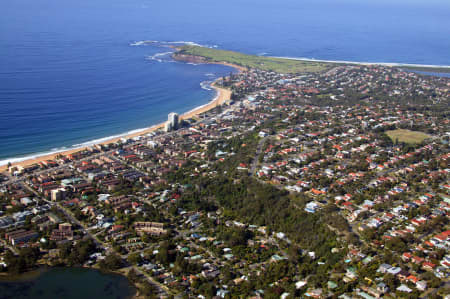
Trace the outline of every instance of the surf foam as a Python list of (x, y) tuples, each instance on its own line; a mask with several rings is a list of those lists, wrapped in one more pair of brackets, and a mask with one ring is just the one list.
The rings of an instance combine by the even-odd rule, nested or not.
[(171, 59), (165, 57), (167, 56), (174, 53), (175, 52), (164, 52), (160, 53), (157, 53), (151, 56), (148, 56), (147, 59), (150, 60), (154, 60), (160, 62), (175, 62)]
[(58, 154), (70, 150), (79, 149), (92, 146), (98, 144), (114, 139), (119, 138), (126, 137), (126, 136), (146, 131), (147, 130), (152, 129), (158, 126), (158, 124), (149, 127), (136, 129), (123, 133), (100, 138), (91, 140), (81, 143), (75, 144), (71, 146), (67, 147), (65, 146), (52, 149), (48, 151), (40, 152), (18, 157), (7, 158), (3, 160), (0, 160), (0, 166), (6, 165), (10, 162), (12, 163), (16, 163), (28, 160), (39, 158), (44, 156)]
[(295, 60), (301, 61), (316, 62), (332, 63), (345, 64), (368, 65), (379, 65), (388, 66), (403, 67), (401, 66), (408, 67), (415, 67), (436, 68), (449, 68), (450, 70), (450, 65), (438, 65), (416, 64), (405, 63), (389, 62), (360, 62), (356, 61), (336, 60), (323, 60), (312, 58), (297, 57), (281, 56), (270, 56), (268, 57), (277, 58)]

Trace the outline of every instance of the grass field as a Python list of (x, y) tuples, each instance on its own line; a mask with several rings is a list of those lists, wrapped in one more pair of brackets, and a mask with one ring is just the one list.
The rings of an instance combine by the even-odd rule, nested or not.
[(318, 62), (314, 62), (298, 61), (286, 59), (266, 57), (262, 56), (249, 55), (231, 51), (213, 49), (197, 46), (186, 45), (178, 48), (178, 53), (203, 57), (212, 62), (225, 62), (249, 68), (252, 68), (281, 73), (314, 73), (326, 71), (331, 68), (333, 64)]
[(420, 143), (424, 140), (431, 137), (431, 136), (422, 132), (406, 130), (404, 129), (399, 129), (395, 130), (387, 131), (386, 133), (391, 139), (394, 143), (398, 140), (398, 142), (413, 143)]

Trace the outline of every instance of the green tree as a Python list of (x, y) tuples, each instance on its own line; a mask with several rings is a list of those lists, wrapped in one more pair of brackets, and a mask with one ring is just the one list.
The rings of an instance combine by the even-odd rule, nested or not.
[(129, 263), (134, 265), (140, 263), (142, 261), (142, 257), (141, 257), (140, 253), (133, 253), (129, 255), (127, 259)]
[(139, 280), (139, 276), (135, 270), (133, 269), (135, 268), (130, 268), (132, 269), (128, 272), (127, 277), (129, 281), (133, 283), (137, 283)]
[(111, 271), (119, 269), (123, 266), (123, 262), (121, 258), (115, 254), (114, 253), (110, 253), (112, 254), (107, 255), (104, 260), (100, 261), (99, 265), (101, 269), (105, 270), (109, 270)]
[(140, 294), (145, 298), (154, 299), (152, 298), (157, 298), (156, 293), (157, 295), (157, 290), (155, 286), (146, 281), (144, 282), (143, 282), (139, 288)]

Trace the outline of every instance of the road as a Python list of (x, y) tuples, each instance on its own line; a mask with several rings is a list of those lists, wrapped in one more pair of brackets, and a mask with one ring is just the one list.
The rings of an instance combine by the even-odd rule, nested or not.
[[(98, 239), (95, 235), (91, 234), (85, 225), (78, 220), (72, 213), (71, 211), (65, 208), (58, 203), (51, 202), (41, 197), (39, 193), (26, 184), (22, 182), (22, 186), (27, 189), (34, 194), (39, 198), (51, 205), (56, 207), (73, 223), (74, 223), (80, 227), (83, 233), (93, 240), (98, 248), (101, 248), (106, 254), (115, 253), (120, 256), (120, 254), (114, 251), (114, 249), (107, 244)], [(168, 294), (170, 294), (170, 290), (165, 286), (154, 280), (152, 277), (141, 270), (136, 266), (131, 267), (138, 273), (143, 275), (149, 283), (155, 287), (158, 291), (158, 295), (162, 298), (167, 297)], [(124, 258), (123, 256), (120, 257)]]
[[(80, 162), (90, 160), (105, 155), (109, 155), (117, 149), (113, 149), (108, 151), (94, 154), (67, 164), (60, 164), (59, 166), (45, 169), (37, 171), (33, 171), (32, 174), (36, 176), (44, 173), (65, 168), (72, 166), (74, 162)], [(26, 178), (26, 176), (15, 177), (8, 172), (9, 171), (5, 171), (1, 173), (8, 179), (6, 181), (0, 182), (0, 187), (5, 186), (8, 184), (24, 181)], [(177, 134), (178, 130), (164, 133), (154, 136), (155, 137), (170, 137)], [(201, 124), (209, 121), (215, 117), (214, 115), (200, 120), (195, 124)], [(143, 141), (136, 141), (129, 144), (123, 146), (124, 148), (128, 148)], [(84, 148), (80, 148), (81, 151)], [(143, 170), (138, 170), (141, 171)]]
[(421, 299), (423, 298), (423, 299), (427, 298), (431, 298), (441, 289), (449, 289), (450, 287), (450, 283), (449, 279), (446, 279), (446, 281), (441, 282), (440, 286), (437, 288), (431, 288), (429, 289), (420, 296)]
[[(44, 201), (50, 205), (57, 208), (72, 223), (77, 225), (83, 233), (94, 241), (97, 247), (105, 251), (106, 254), (114, 252), (123, 258), (129, 257), (126, 255), (123, 256), (113, 250), (114, 249), (106, 243), (102, 242), (97, 236), (91, 233), (86, 226), (75, 217), (71, 211), (67, 209), (57, 202), (51, 202), (43, 197), (27, 183), (27, 180), (30, 175), (36, 176), (64, 169), (73, 168), (74, 164), (94, 159), (103, 156), (109, 156), (114, 158), (114, 160), (124, 163), (124, 161), (117, 157), (111, 155), (115, 150), (115, 149), (90, 155), (89, 156), (73, 162), (65, 164), (61, 164), (55, 167), (33, 171), (32, 173), (23, 175), (18, 177), (12, 175), (6, 171), (3, 173), (7, 180), (0, 183), (0, 187), (16, 183), (21, 185), (24, 189), (28, 190), (38, 198)], [(152, 277), (136, 266), (131, 266), (137, 273), (143, 275), (149, 283), (155, 287), (160, 297), (166, 297), (170, 294), (172, 294), (168, 287), (154, 280)], [(189, 244), (198, 249), (204, 249), (210, 256), (214, 257), (212, 252), (193, 243)], [(177, 133), (176, 131), (167, 133), (157, 136), (160, 137), (171, 136)], [(147, 172), (137, 168), (133, 165), (128, 165), (136, 170), (148, 174)], [(259, 152), (260, 152), (264, 141), (264, 139), (260, 141)], [(211, 117), (200, 121), (197, 123), (202, 123), (208, 121)], [(132, 143), (134, 144), (125, 145), (124, 148), (130, 147), (137, 142)], [(12, 248), (12, 252), (17, 252)]]
[[(73, 163), (70, 163), (66, 164), (62, 164), (58, 166), (41, 170), (37, 171), (33, 171), (32, 174), (35, 176), (62, 169), (67, 168), (73, 165)], [(8, 172), (6, 171), (1, 174), (5, 175), (8, 179), (8, 181), (4, 181), (0, 186), (13, 183), (24, 181), (26, 178), (26, 176), (15, 177)], [(112, 153), (115, 150), (109, 150), (111, 151), (97, 153), (93, 155), (89, 155), (88, 157), (86, 157), (76, 161), (81, 162), (96, 158), (98, 157)]]
[(271, 136), (267, 136), (263, 138), (262, 138), (258, 143), (254, 159), (251, 166), (250, 171), (251, 176), (254, 176), (255, 174), (256, 168), (259, 163), (259, 155), (261, 154), (263, 145), (264, 145), (265, 141), (269, 139), (270, 137)]
[(12, 246), (11, 246), (7, 243), (8, 242), (4, 240), (0, 240), (0, 243), (2, 243), (4, 247), (9, 249), (10, 250), (16, 255), (18, 255), (19, 254), (17, 250)]
[(138, 274), (144, 276), (147, 281), (150, 284), (154, 286), (157, 291), (157, 296), (158, 294), (160, 298), (165, 298), (169, 295), (167, 294), (171, 294), (170, 289), (166, 286), (156, 281), (149, 275), (145, 272), (140, 269), (136, 266), (132, 266), (132, 267)]
[(94, 241), (97, 246), (108, 252), (108, 246), (97, 238), (97, 237), (89, 232), (83, 223), (80, 222), (72, 213), (72, 212), (66, 209), (58, 203), (52, 202), (46, 199), (41, 197), (39, 193), (32, 188), (26, 184), (22, 182), (22, 186), (50, 205), (55, 206), (72, 222), (70, 223), (74, 223), (80, 227), (83, 233), (89, 237)]

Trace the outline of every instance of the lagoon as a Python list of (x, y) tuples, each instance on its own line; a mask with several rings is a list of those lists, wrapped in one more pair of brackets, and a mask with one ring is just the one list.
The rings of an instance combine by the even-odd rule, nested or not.
[(9, 298), (19, 299), (23, 298), (46, 299), (62, 298), (67, 299), (92, 298), (100, 299), (123, 298), (130, 298), (135, 294), (135, 290), (126, 277), (117, 274), (105, 273), (93, 269), (77, 268), (51, 268), (39, 271), (37, 275), (26, 275), (14, 281), (10, 281), (0, 280), (0, 298), (4, 299)]

